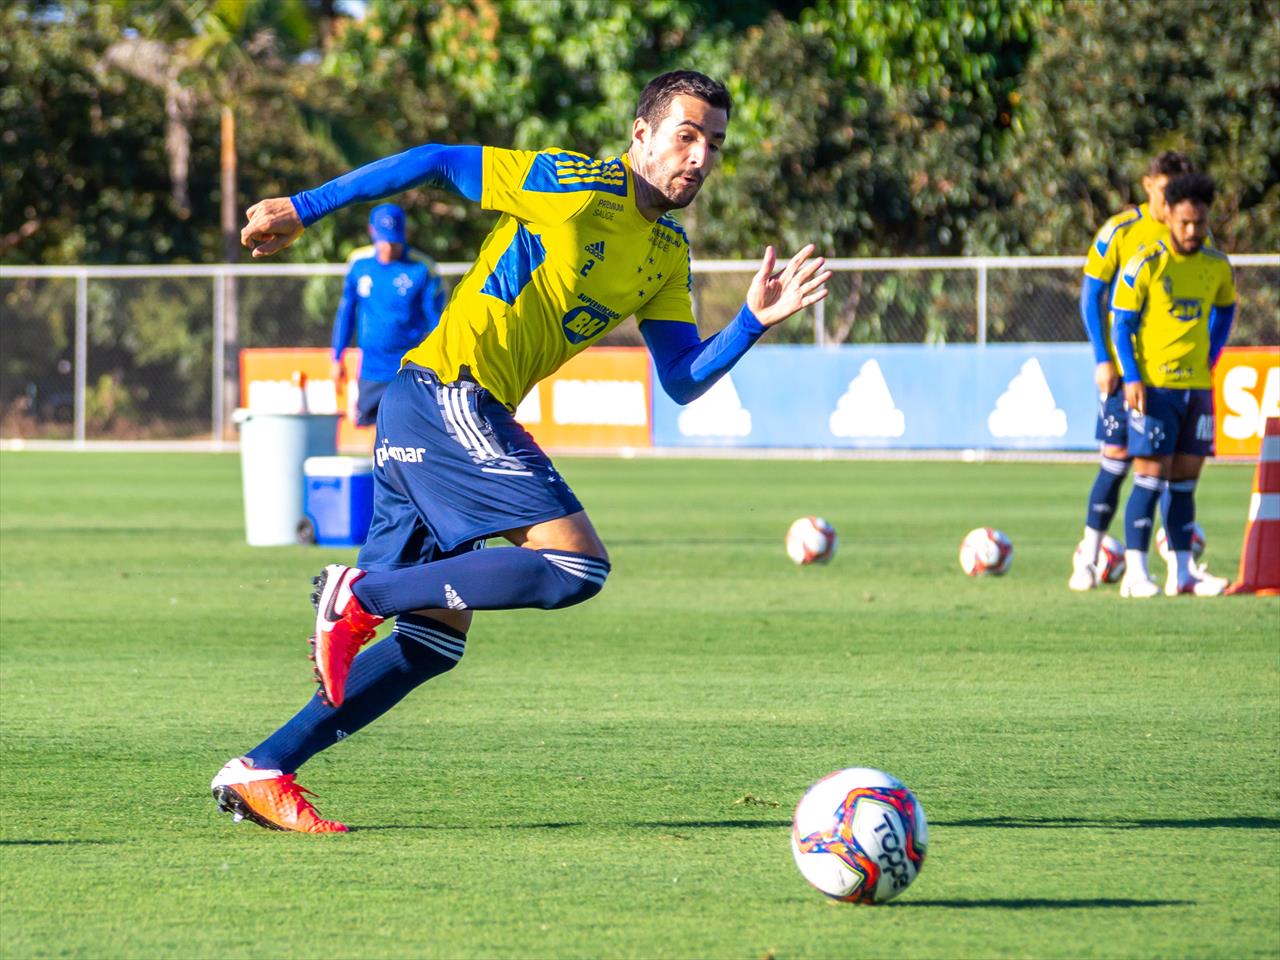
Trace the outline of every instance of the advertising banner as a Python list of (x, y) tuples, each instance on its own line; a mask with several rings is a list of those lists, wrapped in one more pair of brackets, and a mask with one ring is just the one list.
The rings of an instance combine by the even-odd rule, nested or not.
[(548, 449), (648, 447), (652, 444), (650, 416), (650, 367), (647, 350), (637, 347), (597, 347), (578, 354), (554, 374), (538, 384), (517, 408), (516, 417), (533, 435), (540, 445)]
[(1225, 348), (1215, 371), (1216, 455), (1225, 458), (1257, 459), (1260, 451), (1265, 421), (1267, 417), (1280, 417), (1280, 346)]
[[(642, 348), (604, 348), (583, 352), (534, 388), (516, 411), (517, 419), (548, 449), (635, 448), (651, 446), (650, 401), (650, 370), (647, 351)], [(365, 454), (373, 449), (374, 429), (355, 427), (353, 419), (360, 351), (349, 349), (344, 355), (345, 383), (333, 381), (330, 350), (323, 348), (242, 349), (241, 353), (241, 406), (263, 412), (296, 412), (302, 409), (303, 395), (294, 375), (305, 375), (306, 409), (314, 413), (344, 413), (337, 438), (340, 451)]]
[(680, 408), (659, 390), (654, 395), (654, 444), (660, 446), (1056, 449), (1093, 449), (1098, 399), (1092, 378), (1093, 360), (1087, 344), (1006, 344), (985, 346), (956, 345), (937, 348), (917, 345), (887, 345), (830, 349), (802, 346), (764, 346), (755, 348), (725, 377), (694, 403)]
[[(343, 356), (344, 381), (340, 384), (333, 379), (331, 350), (325, 348), (249, 348), (240, 351), (240, 406), (260, 412), (294, 413), (304, 409), (312, 413), (341, 413), (344, 417), (339, 423), (337, 444), (340, 451), (353, 454), (371, 453), (374, 441), (374, 428), (356, 427), (354, 420), (360, 353), (359, 349), (348, 349)], [(304, 377), (305, 407), (303, 392), (298, 381)]]

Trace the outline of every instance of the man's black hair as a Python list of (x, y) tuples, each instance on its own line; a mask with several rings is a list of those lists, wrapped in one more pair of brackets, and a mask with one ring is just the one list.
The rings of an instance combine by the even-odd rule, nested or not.
[(728, 117), (731, 110), (731, 98), (724, 84), (698, 72), (687, 70), (678, 70), (662, 74), (649, 82), (641, 93), (636, 110), (636, 117), (645, 119), (650, 125), (656, 127), (668, 114), (671, 102), (676, 96), (685, 95), (701, 99), (713, 107), (723, 109)]
[(1195, 164), (1184, 154), (1177, 151), (1168, 150), (1161, 153), (1152, 158), (1147, 167), (1147, 175), (1152, 177), (1164, 175), (1171, 178), (1198, 172)]
[(1188, 200), (1211, 207), (1216, 197), (1216, 187), (1212, 178), (1202, 173), (1191, 173), (1173, 178), (1163, 191), (1166, 205), (1171, 208), (1181, 202)]

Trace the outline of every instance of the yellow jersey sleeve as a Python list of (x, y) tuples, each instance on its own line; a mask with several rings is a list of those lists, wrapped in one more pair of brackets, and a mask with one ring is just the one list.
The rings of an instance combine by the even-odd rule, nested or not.
[(481, 202), (483, 208), (508, 214), (525, 223), (556, 225), (565, 223), (582, 211), (593, 199), (593, 192), (603, 192), (626, 196), (626, 172), (619, 158), (602, 161), (577, 153), (562, 150), (524, 151), (485, 147), (483, 151), (483, 180)]
[(1161, 243), (1142, 248), (1125, 264), (1120, 280), (1115, 286), (1112, 302), (1112, 310), (1122, 310), (1135, 313), (1141, 313), (1146, 303), (1153, 266), (1165, 250)]
[(1083, 271), (1085, 275), (1099, 280), (1105, 283), (1110, 283), (1121, 265), (1121, 245), (1118, 241), (1121, 234), (1143, 218), (1139, 209), (1132, 209), (1113, 216), (1097, 231), (1089, 248), (1086, 263)]
[(1237, 303), (1238, 293), (1234, 283), (1234, 273), (1227, 256), (1208, 246), (1208, 240), (1202, 251), (1212, 257), (1220, 260), (1223, 265), (1220, 281), (1212, 301), (1212, 307), (1224, 307)]
[(640, 323), (646, 320), (669, 320), (696, 323), (692, 312), (691, 297), (691, 276), (688, 249), (686, 246), (686, 256), (680, 259), (680, 266), (672, 270), (655, 296), (642, 306), (638, 312), (637, 319)]

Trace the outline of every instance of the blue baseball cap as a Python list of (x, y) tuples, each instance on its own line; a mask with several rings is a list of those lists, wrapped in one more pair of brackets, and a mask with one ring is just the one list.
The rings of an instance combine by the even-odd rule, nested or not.
[(369, 224), (371, 235), (374, 240), (398, 244), (406, 243), (405, 228), (405, 214), (402, 208), (395, 204), (388, 203), (379, 205), (372, 210), (370, 215)]

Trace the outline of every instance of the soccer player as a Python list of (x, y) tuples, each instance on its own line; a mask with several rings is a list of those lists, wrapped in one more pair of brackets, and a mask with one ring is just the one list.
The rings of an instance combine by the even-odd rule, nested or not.
[(1215, 432), (1211, 372), (1230, 333), (1237, 298), (1228, 257), (1206, 245), (1209, 210), (1215, 197), (1214, 181), (1202, 174), (1189, 174), (1171, 180), (1165, 190), (1170, 237), (1143, 248), (1126, 263), (1112, 299), (1113, 337), (1124, 380), (1125, 403), (1128, 409), (1129, 449), (1134, 458), (1135, 480), (1126, 508), (1126, 572), (1121, 583), (1121, 597), (1148, 598), (1161, 593), (1148, 571), (1148, 552), (1156, 501), (1167, 483), (1170, 497), (1164, 523), (1175, 562), (1170, 565), (1164, 593), (1210, 596), (1222, 594), (1228, 582), (1192, 564), (1191, 538), (1195, 520), (1194, 492), (1206, 456), (1212, 455)]
[(1095, 435), (1102, 445), (1100, 468), (1090, 491), (1083, 537), (1073, 556), (1073, 569), (1067, 585), (1074, 591), (1088, 591), (1099, 584), (1096, 556), (1117, 508), (1123, 482), (1130, 469), (1124, 397), (1112, 340), (1108, 309), (1120, 270), (1141, 246), (1168, 238), (1164, 192), (1170, 178), (1194, 172), (1192, 162), (1182, 153), (1167, 151), (1151, 159), (1141, 183), (1148, 202), (1111, 217), (1098, 231), (1088, 251), (1080, 297), (1080, 311), (1094, 354), (1095, 364), (1094, 379), (1101, 397)]
[[(558, 149), (533, 152), (484, 147), (424, 145), (359, 169), (313, 190), (252, 205), (241, 239), (259, 258), (285, 248), (310, 224), (343, 205), (381, 198), (423, 183), (443, 186), (500, 214), (475, 263), (455, 288), (436, 329), (406, 357), (379, 410), (375, 448), (375, 508), (370, 534), (354, 568), (332, 563), (316, 578), (314, 656), (319, 692), (283, 727), (220, 771), (211, 785), (220, 808), (270, 828), (311, 832), (344, 832), (345, 825), (320, 818), (294, 778), (305, 760), (376, 719), (421, 683), (453, 667), (462, 655), (474, 610), (568, 607), (597, 595), (611, 570), (607, 552), (577, 497), (512, 413), (534, 385), (632, 314), (636, 317), (664, 391), (687, 404), (711, 387), (768, 328), (826, 297), (829, 274), (809, 243), (778, 272), (774, 247), (768, 246), (738, 315), (718, 334), (700, 341), (691, 308), (689, 240), (671, 211), (688, 206), (714, 168), (726, 134), (731, 104), (725, 86), (695, 71), (677, 71), (654, 78), (640, 96), (626, 154), (601, 160)], [(395, 631), (357, 655), (383, 621), (395, 617)], [(515, 546), (478, 550), (488, 537), (504, 537)]]
[(336, 313), (332, 339), (334, 379), (341, 382), (345, 374), (341, 359), (355, 332), (362, 354), (357, 387), (355, 421), (359, 426), (373, 426), (382, 395), (398, 372), (402, 356), (436, 326), (444, 305), (443, 287), (430, 259), (406, 243), (405, 214), (401, 207), (391, 203), (379, 205), (371, 211), (368, 230), (373, 245), (359, 248), (349, 256), (342, 298)]

